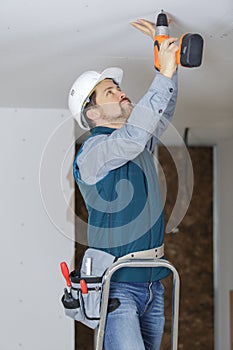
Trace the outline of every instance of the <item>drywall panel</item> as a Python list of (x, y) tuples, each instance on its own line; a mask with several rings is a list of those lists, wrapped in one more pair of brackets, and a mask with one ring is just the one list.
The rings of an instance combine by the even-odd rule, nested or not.
[[(0, 108), (1, 128), (0, 132), (1, 154), (1, 179), (0, 183), (1, 203), (0, 265), (1, 281), (1, 288), (0, 292), (1, 306), (0, 320), (1, 326), (0, 348), (6, 350), (15, 350), (19, 349), (28, 350), (69, 350), (73, 349), (74, 338), (73, 331), (73, 322), (65, 316), (60, 300), (65, 283), (60, 273), (59, 262), (65, 259), (69, 264), (72, 260), (74, 243), (73, 238), (74, 226), (72, 218), (72, 200), (73, 190), (72, 181), (69, 177), (70, 165), (68, 159), (72, 152), (73, 134), (73, 124), (66, 110), (5, 109)], [(53, 199), (54, 212), (50, 212), (51, 203), (46, 203), (47, 198)], [(65, 201), (56, 192), (60, 190), (64, 195)], [(66, 175), (60, 183), (61, 172)], [(59, 165), (63, 159), (68, 160), (63, 162), (63, 166)], [(59, 221), (56, 215), (60, 216)], [(69, 148), (71, 153), (67, 152)]]

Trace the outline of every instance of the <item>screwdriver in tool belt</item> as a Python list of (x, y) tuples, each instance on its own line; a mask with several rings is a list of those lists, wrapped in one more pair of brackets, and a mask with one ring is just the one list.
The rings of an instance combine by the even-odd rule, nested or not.
[(84, 294), (88, 294), (88, 290), (86, 281), (83, 279), (81, 279), (80, 282), (80, 287), (83, 295)]
[(67, 265), (66, 262), (61, 262), (60, 265), (61, 271), (63, 275), (64, 279), (65, 278), (68, 289), (69, 287), (69, 292), (66, 287), (65, 289), (64, 287), (64, 292), (66, 301), (70, 300), (72, 297), (70, 293), (70, 290), (71, 284), (69, 270)]
[[(67, 265), (66, 262), (61, 262), (60, 265), (62, 273), (66, 281), (67, 287), (71, 288), (71, 284), (69, 270)], [(86, 281), (83, 279), (80, 280), (80, 285), (82, 293), (83, 294), (87, 294), (88, 292)], [(66, 296), (68, 295), (65, 291)], [(67, 289), (66, 290), (67, 292)]]
[(70, 289), (71, 285), (70, 276), (68, 267), (66, 263), (67, 262), (62, 262), (60, 263), (61, 271), (66, 281), (67, 287), (69, 287)]

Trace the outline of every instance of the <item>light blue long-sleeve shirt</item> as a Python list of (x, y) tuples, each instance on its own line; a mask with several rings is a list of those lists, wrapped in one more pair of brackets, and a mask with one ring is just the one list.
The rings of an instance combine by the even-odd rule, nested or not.
[(89, 184), (96, 183), (107, 175), (110, 171), (119, 167), (138, 156), (146, 147), (149, 151), (153, 151), (160, 137), (166, 129), (170, 122), (174, 113), (177, 97), (178, 86), (177, 79), (177, 71), (171, 80), (159, 73), (157, 73), (151, 85), (146, 93), (134, 107), (126, 124), (121, 128), (116, 130), (109, 135), (98, 135), (87, 140), (84, 145), (81, 153), (77, 158), (77, 167), (78, 165), (81, 180)]

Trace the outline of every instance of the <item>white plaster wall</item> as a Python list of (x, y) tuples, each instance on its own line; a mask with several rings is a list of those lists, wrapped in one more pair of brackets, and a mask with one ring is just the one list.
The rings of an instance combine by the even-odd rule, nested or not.
[(216, 272), (215, 289), (215, 322), (216, 350), (230, 350), (230, 335), (229, 292), (233, 287), (233, 255), (232, 251), (233, 247), (233, 187), (232, 183), (233, 165), (233, 137), (219, 142), (216, 148), (216, 230), (216, 244), (215, 249), (216, 259), (215, 268)]
[(0, 127), (1, 173), (0, 187), (1, 199), (0, 266), (1, 285), (0, 290), (1, 309), (0, 314), (0, 349), (9, 350), (69, 350), (73, 349), (74, 339), (73, 322), (65, 316), (60, 300), (65, 284), (60, 272), (59, 263), (65, 259), (69, 265), (72, 261), (74, 244), (74, 229), (72, 208), (73, 184), (70, 172), (73, 138), (73, 124), (66, 110), (48, 110), (12, 109), (0, 108), (1, 129)]

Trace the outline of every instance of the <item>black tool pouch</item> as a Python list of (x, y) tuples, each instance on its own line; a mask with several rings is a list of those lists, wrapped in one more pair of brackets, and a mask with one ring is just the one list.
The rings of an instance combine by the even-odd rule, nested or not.
[[(72, 271), (70, 275), (71, 284), (70, 293), (66, 288), (61, 300), (65, 309), (65, 314), (75, 320), (80, 322), (93, 329), (98, 326), (100, 318), (100, 311), (102, 288), (103, 275), (106, 270), (114, 261), (115, 257), (110, 254), (95, 249), (89, 248), (85, 253), (82, 262), (81, 269)], [(86, 275), (87, 269), (87, 261), (91, 263), (91, 271), (88, 267), (88, 272), (92, 273)], [(83, 286), (84, 282), (85, 289)]]

